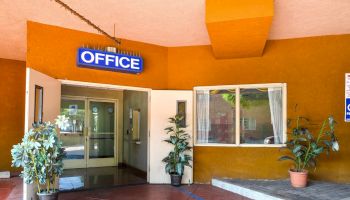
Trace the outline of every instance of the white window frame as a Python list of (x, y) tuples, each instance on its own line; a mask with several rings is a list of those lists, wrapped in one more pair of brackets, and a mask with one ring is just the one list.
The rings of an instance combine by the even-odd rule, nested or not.
[[(194, 146), (199, 146), (222, 147), (282, 147), (286, 146), (287, 136), (287, 83), (268, 83), (266, 84), (255, 84), (233, 85), (228, 85), (206, 86), (199, 86), (193, 88), (194, 115), (193, 120), (194, 133), (193, 142)], [(209, 143), (205, 144), (201, 143), (197, 143), (197, 122), (196, 111), (197, 113), (196, 107), (197, 109), (196, 95), (198, 90), (216, 90), (235, 89), (237, 98), (240, 94), (240, 89), (268, 88), (272, 87), (278, 87), (282, 88), (282, 96), (283, 118), (283, 144), (240, 144), (240, 112), (235, 112), (236, 118), (236, 124), (235, 131), (236, 143), (234, 144)], [(236, 101), (236, 110), (240, 110), (240, 101)]]

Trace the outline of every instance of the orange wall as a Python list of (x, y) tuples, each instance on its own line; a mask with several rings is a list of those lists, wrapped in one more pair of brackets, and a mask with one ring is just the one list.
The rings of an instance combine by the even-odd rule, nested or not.
[(224, 0), (206, 0), (205, 12), (206, 14), (205, 18), (207, 30), (210, 39), (213, 52), (216, 58), (237, 58), (261, 56), (263, 52), (266, 41), (268, 37), (271, 24), (274, 13), (274, 4), (273, 0)]
[[(328, 114), (333, 114), (338, 122), (337, 131), (341, 147), (341, 152), (332, 155), (327, 162), (322, 158), (317, 169), (315, 178), (340, 182), (350, 182), (350, 146), (346, 144), (350, 142), (348, 134), (350, 125), (343, 122), (344, 106), (344, 72), (350, 72), (350, 35), (329, 36), (284, 40), (268, 41), (264, 51), (264, 55), (260, 57), (236, 59), (214, 59), (210, 46), (202, 46), (167, 48), (142, 43), (123, 40), (122, 48), (129, 49), (141, 52), (145, 62), (145, 71), (140, 75), (135, 75), (80, 68), (76, 67), (76, 49), (85, 44), (104, 46), (112, 43), (104, 37), (99, 35), (28, 22), (28, 42), (27, 65), (37, 70), (57, 78), (84, 81), (147, 87), (155, 89), (191, 89), (195, 86), (210, 85), (262, 83), (286, 82), (288, 86), (288, 117), (293, 117), (297, 114), (291, 111), (295, 104), (299, 105), (299, 113), (318, 122), (326, 118)], [(276, 162), (280, 154), (277, 148), (194, 147), (194, 173), (196, 182), (209, 182), (212, 177), (257, 178), (287, 178), (287, 168), (292, 164), (285, 162)]]
[(121, 49), (126, 50), (132, 50), (140, 53), (144, 60), (144, 72), (138, 75), (83, 68), (77, 68), (76, 61), (77, 49), (85, 45), (100, 47), (114, 44), (112, 41), (101, 35), (89, 33), (42, 24), (28, 21), (27, 24), (27, 66), (58, 79), (65, 79), (90, 82), (104, 83), (120, 85), (146, 87), (150, 88), (165, 89), (167, 81), (167, 48), (144, 43), (125, 40), (122, 40)]
[(0, 58), (0, 103), (1, 107), (0, 116), (0, 161), (0, 171), (5, 170), (16, 170), (13, 168), (11, 168), (11, 155), (10, 151), (13, 145), (21, 141), (21, 139), (24, 134), (24, 117), (25, 95), (25, 62), (21, 61), (9, 60)]
[[(321, 159), (314, 178), (342, 182), (350, 182), (350, 144), (350, 124), (344, 122), (344, 72), (350, 72), (350, 35), (341, 35), (273, 41), (268, 41), (262, 57), (236, 59), (215, 60), (212, 54), (210, 46), (203, 46), (168, 48), (168, 89), (191, 89), (195, 86), (235, 84), (268, 83), (287, 83), (288, 91), (288, 118), (295, 117), (296, 113), (292, 111), (295, 104), (299, 105), (298, 113), (310, 118), (319, 123), (331, 113), (338, 122), (336, 131), (340, 140), (341, 150), (338, 154), (332, 154), (329, 160)], [(194, 181), (199, 182), (209, 182), (212, 177), (257, 178), (284, 178), (288, 177), (287, 170), (291, 163), (276, 161), (281, 154), (277, 148), (262, 148), (212, 147), (194, 147)]]

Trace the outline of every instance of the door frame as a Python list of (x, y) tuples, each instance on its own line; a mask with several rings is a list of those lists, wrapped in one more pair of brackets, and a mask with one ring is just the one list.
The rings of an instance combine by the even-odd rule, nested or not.
[[(61, 99), (68, 100), (77, 100), (84, 101), (85, 106), (84, 108), (85, 112), (83, 138), (84, 136), (84, 159), (78, 159), (64, 160), (65, 167), (66, 165), (65, 169), (79, 168), (94, 167), (104, 167), (104, 165), (98, 165), (99, 162), (103, 162), (105, 158), (97, 159), (99, 158), (93, 159), (89, 159), (89, 149), (90, 139), (87, 137), (90, 137), (90, 108), (89, 103), (90, 101), (99, 102), (105, 102), (114, 103), (114, 119), (115, 117), (114, 124), (115, 122), (114, 135), (115, 139), (114, 144), (114, 150), (113, 148), (114, 154), (113, 163), (107, 166), (118, 166), (118, 153), (117, 146), (119, 141), (118, 138), (118, 127), (119, 117), (118, 119), (119, 110), (118, 103), (119, 103), (118, 99), (106, 98), (100, 98), (83, 96), (61, 95)], [(84, 164), (78, 164), (77, 162), (84, 160)]]
[[(147, 92), (148, 100), (148, 110), (147, 117), (148, 115), (147, 128), (147, 178), (147, 182), (149, 182), (150, 178), (150, 130), (151, 118), (150, 120), (151, 114), (151, 93), (152, 89), (148, 88), (137, 87), (108, 84), (98, 83), (88, 82), (78, 81), (68, 80), (58, 79), (58, 80), (61, 84), (62, 85), (67, 85), (85, 87), (114, 90), (127, 90), (136, 91)], [(119, 160), (117, 160), (118, 164)]]
[[(86, 100), (87, 105), (86, 108), (88, 112), (87, 114), (88, 120), (86, 121), (87, 129), (87, 136), (85, 137), (90, 137), (91, 130), (90, 129), (90, 104), (88, 104), (92, 101), (97, 102), (103, 102), (114, 103), (114, 124), (115, 122), (114, 133), (115, 139), (114, 143), (114, 147), (113, 151), (115, 156), (114, 155), (112, 166), (118, 166), (118, 153), (117, 148), (119, 140), (118, 139), (118, 128), (119, 128), (118, 124), (119, 120), (118, 115), (119, 111), (118, 104), (118, 99), (94, 98), (96, 97), (92, 98), (87, 97)], [(98, 167), (111, 166), (107, 163), (106, 165), (100, 165), (97, 163), (107, 161), (106, 159), (113, 160), (109, 158), (100, 158), (90, 159), (89, 156), (90, 138), (89, 138), (86, 143), (87, 148), (86, 149), (86, 161), (87, 159), (86, 165), (88, 168), (91, 167)]]
[[(87, 159), (86, 138), (86, 123), (88, 119), (87, 116), (87, 112), (86, 114), (85, 112), (84, 121), (84, 125), (83, 133), (84, 141), (84, 159), (81, 159), (85, 162), (82, 164), (81, 162), (80, 165), (75, 164), (80, 161), (82, 160), (80, 159), (74, 159), (64, 160), (64, 169), (81, 168), (86, 168), (87, 166)], [(84, 107), (86, 113), (87, 108), (87, 99), (84, 97), (78, 96), (74, 96), (62, 95), (61, 93), (61, 102), (62, 100), (62, 99), (67, 100), (77, 100), (84, 101), (85, 107)], [(61, 137), (61, 133), (60, 132), (59, 137)], [(67, 166), (69, 167), (66, 167)]]

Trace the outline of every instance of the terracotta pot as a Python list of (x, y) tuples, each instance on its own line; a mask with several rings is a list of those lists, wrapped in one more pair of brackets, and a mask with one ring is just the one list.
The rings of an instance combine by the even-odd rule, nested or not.
[(301, 188), (306, 187), (307, 183), (308, 171), (306, 170), (301, 171), (303, 172), (296, 172), (295, 170), (291, 169), (289, 170), (291, 185), (296, 188)]

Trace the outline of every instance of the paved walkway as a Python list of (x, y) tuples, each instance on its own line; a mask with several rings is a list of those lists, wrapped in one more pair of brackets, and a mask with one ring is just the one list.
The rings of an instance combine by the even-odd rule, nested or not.
[(247, 200), (247, 198), (232, 193), (209, 185), (199, 185), (197, 184), (189, 186), (185, 185), (180, 187), (175, 187), (168, 185), (158, 185), (144, 184), (146, 185), (125, 186), (117, 187), (106, 189), (100, 189), (85, 191), (75, 192), (59, 193), (59, 200), (111, 200), (115, 199), (132, 200), (136, 200), (140, 199), (145, 200)]
[(243, 191), (242, 195), (251, 194), (259, 192), (263, 195), (268, 195), (276, 199), (295, 200), (316, 200), (320, 199), (325, 200), (350, 200), (350, 184), (340, 184), (327, 182), (313, 181), (309, 181), (307, 188), (295, 188), (291, 187), (289, 180), (249, 180), (227, 179), (216, 179), (223, 182), (221, 189), (222, 188), (230, 189), (232, 191)]

